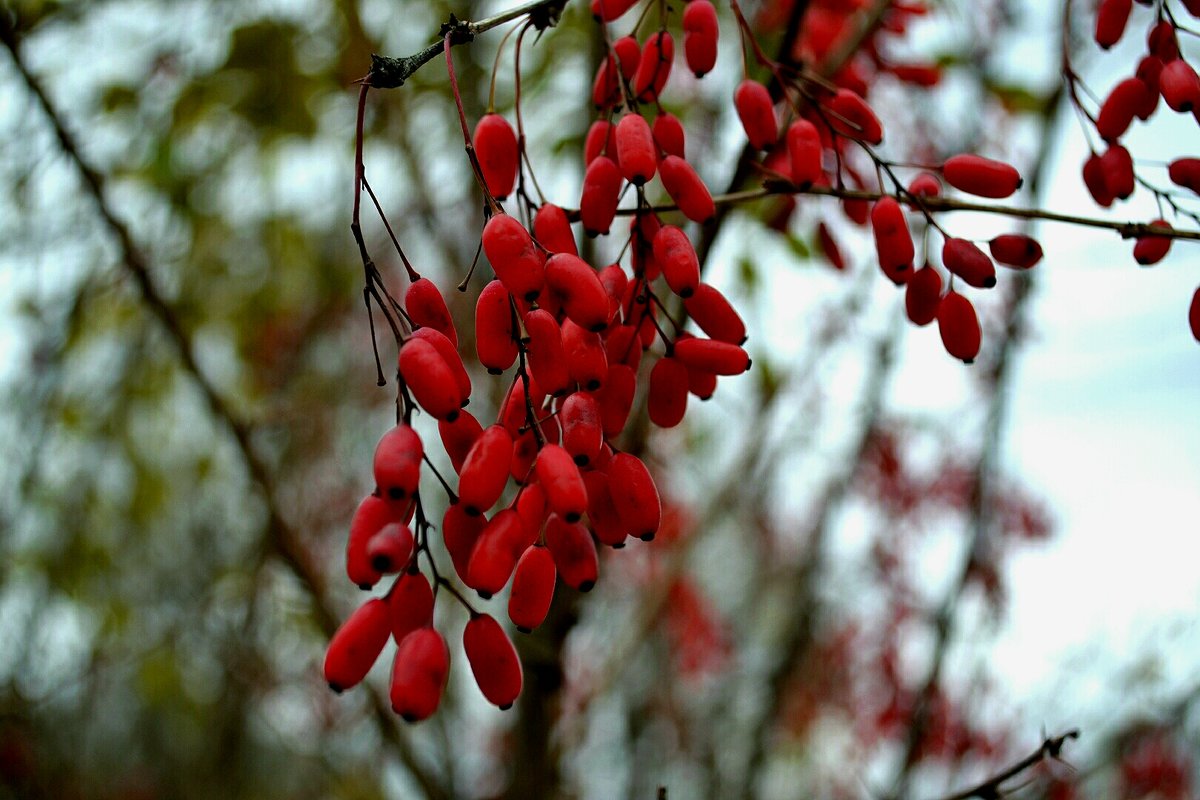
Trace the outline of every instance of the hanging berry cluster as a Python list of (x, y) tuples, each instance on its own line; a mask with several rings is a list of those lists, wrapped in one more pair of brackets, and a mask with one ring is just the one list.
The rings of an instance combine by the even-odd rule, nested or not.
[[(641, 458), (612, 446), (626, 427), (642, 380), (650, 419), (660, 427), (675, 427), (684, 417), (689, 393), (707, 400), (720, 377), (740, 374), (750, 367), (744, 322), (718, 289), (701, 281), (699, 260), (687, 232), (651, 211), (644, 192), (656, 175), (690, 221), (704, 222), (716, 212), (710, 193), (683, 156), (683, 127), (661, 114), (653, 130), (638, 110), (638, 100), (651, 103), (665, 84), (674, 58), (671, 35), (663, 30), (642, 48), (632, 38), (619, 41), (597, 77), (596, 97), (607, 109), (624, 108), (618, 122), (606, 117), (594, 128), (577, 212), (528, 198), (520, 135), (504, 117), (489, 109), (468, 137), (465, 114), (458, 107), (471, 161), (488, 206), (480, 247), (495, 277), (481, 289), (474, 312), (476, 356), (484, 370), (509, 382), (496, 422), (486, 426), (466, 409), (473, 388), (448, 307), (436, 285), (419, 275), (397, 245), (411, 281), (402, 301), (379, 302), (386, 292), (354, 221), (367, 272), (367, 294), (385, 314), (398, 340), (399, 421), (378, 443), (374, 461), (375, 491), (363, 500), (351, 524), (346, 561), (347, 577), (363, 590), (390, 579), (387, 595), (366, 601), (335, 634), (327, 653), (324, 677), (337, 692), (361, 682), (391, 637), (397, 644), (391, 679), (391, 706), (407, 721), (423, 720), (435, 711), (449, 675), (449, 647), (433, 624), (435, 599), (442, 589), (468, 610), (462, 645), (479, 688), (490, 703), (507, 709), (521, 692), (522, 670), (513, 643), (496, 617), (476, 610), (450, 577), (439, 573), (430, 549), (438, 532), (458, 580), (486, 601), (508, 588), (507, 615), (517, 630), (529, 632), (544, 621), (559, 582), (578, 592), (591, 590), (598, 577), (597, 544), (621, 549), (629, 537), (650, 541), (658, 530), (663, 512), (656, 484)], [(626, 187), (635, 188), (639, 206), (631, 217), (628, 266), (616, 262), (598, 270), (578, 256), (572, 217), (590, 237), (610, 233)], [(457, 487), (436, 472), (410, 419), (419, 411), (437, 419), (441, 442), (457, 475)], [(716, 12), (706, 0), (707, 16), (691, 14), (690, 56), (711, 68), (716, 51)], [(437, 527), (427, 516), (419, 489), (423, 473), (434, 473), (450, 500)], [(687, 333), (675, 314), (690, 315), (701, 334)], [(359, 152), (357, 180), (373, 199)], [(513, 196), (524, 223), (499, 204)], [(445, 51), (450, 78), (458, 99), (448, 36)]]
[[(397, 425), (380, 438), (374, 460), (375, 491), (363, 500), (352, 521), (345, 562), (348, 578), (364, 590), (390, 580), (389, 591), (364, 603), (333, 636), (325, 663), (325, 677), (337, 692), (361, 682), (391, 637), (397, 644), (391, 678), (391, 706), (412, 722), (434, 714), (449, 676), (449, 647), (433, 623), (436, 597), (449, 595), (468, 611), (462, 646), (482, 695), (500, 709), (512, 705), (522, 689), (522, 668), (512, 641), (497, 618), (474, 608), (462, 585), (486, 601), (507, 590), (507, 617), (516, 629), (529, 632), (545, 620), (558, 583), (585, 592), (598, 580), (598, 544), (621, 549), (629, 538), (653, 540), (663, 518), (659, 492), (644, 462), (618, 445), (640, 395), (652, 423), (667, 429), (682, 422), (690, 396), (708, 399), (721, 378), (749, 370), (746, 325), (721, 290), (705, 282), (688, 224), (714, 224), (720, 206), (775, 193), (835, 195), (849, 220), (871, 226), (879, 268), (904, 293), (907, 316), (916, 326), (936, 323), (948, 354), (970, 364), (980, 352), (983, 330), (963, 285), (982, 292), (997, 285), (996, 265), (1028, 270), (1043, 258), (1039, 242), (1019, 232), (1000, 235), (981, 245), (948, 232), (934, 214), (963, 207), (1028, 218), (1068, 218), (943, 197), (943, 186), (990, 201), (1010, 198), (1023, 186), (1019, 172), (1009, 164), (966, 152), (925, 167), (890, 161), (877, 154), (885, 129), (865, 97), (870, 85), (848, 53), (836, 54), (857, 4), (817, 1), (796, 46), (815, 67), (771, 60), (762, 52), (736, 0), (729, 0), (738, 28), (744, 77), (731, 98), (747, 138), (746, 155), (765, 177), (761, 190), (714, 197), (687, 158), (685, 127), (659, 103), (677, 66), (673, 28), (683, 30), (682, 60), (697, 79), (713, 71), (718, 57), (719, 17), (710, 0), (692, 0), (682, 9), (647, 0), (627, 36), (613, 37), (639, 0), (590, 0), (606, 49), (591, 87), (597, 115), (585, 138), (583, 176), (576, 209), (553, 204), (540, 191), (525, 144), (520, 102), (520, 53), (526, 32), (552, 26), (566, 0), (536, 0), (484, 23), (448, 22), (442, 44), (390, 64), (379, 58), (361, 87), (352, 230), (364, 261), (366, 305), (384, 316), (398, 344)], [(475, 358), (488, 373), (508, 382), (497, 420), (486, 426), (465, 408), (472, 395), (472, 378), (460, 355), (458, 334), (441, 290), (415, 270), (399, 245), (366, 178), (362, 157), (363, 116), (368, 88), (401, 85), (409, 71), (443, 53), (468, 157), (485, 204), (479, 247), (494, 276), (479, 292), (474, 315)], [(516, 128), (490, 105), (471, 131), (458, 90), (451, 48), (498, 24), (515, 21)], [(1145, 91), (1151, 72), (1170, 107), (1200, 113), (1200, 86), (1162, 32), (1151, 35), (1152, 64), (1106, 102), (1096, 126), (1114, 151), (1132, 116), (1154, 111)], [(360, 228), (359, 205), (363, 188), (380, 213), (410, 279), (402, 301), (393, 299), (369, 254)], [(926, 13), (924, 4), (896, 2), (880, 28), (866, 31), (858, 44), (879, 69), (920, 87), (938, 83), (938, 67), (887, 63), (874, 40), (903, 31), (908, 18)], [(1125, 156), (1101, 156), (1084, 174), (1097, 199), (1129, 196), (1134, 181)], [(625, 245), (618, 260), (599, 269), (579, 256), (574, 223), (589, 237), (618, 234)], [(1161, 258), (1178, 232), (1161, 222), (1120, 227), (1140, 235), (1134, 254), (1144, 264)], [(411, 419), (419, 412), (434, 418), (455, 477), (437, 472)], [(1129, 0), (1102, 4), (1097, 41), (1114, 43), (1125, 23), (1111, 19)], [(431, 517), (420, 490), (423, 475), (433, 475), (449, 500), (443, 514)], [(1200, 176), (1192, 158), (1172, 163), (1171, 179), (1195, 192)], [(822, 222), (817, 237), (832, 264), (845, 266), (830, 229)], [(439, 572), (433, 550), (439, 536), (457, 579)], [(1200, 290), (1191, 311), (1192, 328), (1200, 339)], [(874, 183), (854, 169), (855, 160), (873, 165)], [(941, 239), (940, 259), (928, 257), (932, 237)], [(750, 77), (751, 60), (764, 70), (765, 82)], [(920, 260), (909, 215), (921, 232)]]

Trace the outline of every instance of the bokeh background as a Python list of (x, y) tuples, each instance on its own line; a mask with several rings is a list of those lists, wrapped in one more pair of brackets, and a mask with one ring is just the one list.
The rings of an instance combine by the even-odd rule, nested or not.
[[(817, 797), (940, 796), (979, 780), (1071, 727), (1083, 737), (1026, 776), (1018, 797), (1191, 797), (1197, 785), (1200, 573), (1195, 568), (1200, 499), (1200, 349), (1187, 331), (1186, 308), (1200, 276), (1196, 247), (1179, 242), (1159, 267), (1139, 269), (1117, 235), (1064, 226), (1035, 226), (1046, 261), (977, 298), (985, 321), (984, 353), (971, 369), (945, 355), (935, 332), (904, 323), (901, 297), (874, 268), (870, 240), (828, 197), (748, 204), (725, 216), (705, 264), (707, 278), (736, 300), (748, 323), (754, 366), (668, 432), (638, 420), (623, 440), (655, 469), (671, 525), (657, 541), (603, 554), (599, 587), (586, 596), (560, 588), (550, 623), (517, 641), (526, 667), (526, 693), (512, 712), (486, 706), (456, 650), (449, 694), (435, 719), (410, 728), (386, 710), (387, 654), (361, 689), (336, 697), (323, 684), (320, 667), (329, 633), (362, 599), (342, 575), (349, 516), (370, 485), (370, 453), (394, 417), (394, 387), (377, 388), (359, 259), (349, 232), (356, 92), (372, 52), (406, 55), (428, 44), (451, 13), (476, 20), (510, 3), (323, 0), (29, 2), (7, 2), (0, 70), (0, 797), (57, 798), (655, 797)], [(1092, 3), (1075, 2), (1075, 26), (1063, 33), (1061, 3), (954, 0), (878, 40), (888, 60), (940, 63), (943, 80), (932, 91), (879, 75), (870, 97), (888, 128), (887, 155), (929, 163), (968, 148), (1014, 162), (1030, 179), (1017, 203), (1133, 221), (1158, 216), (1149, 191), (1109, 213), (1093, 206), (1078, 177), (1089, 144), (1058, 88), (1063, 51), (1100, 97), (1137, 62), (1153, 10), (1136, 6), (1126, 42), (1103, 54), (1090, 43)], [(366, 123), (366, 171), (409, 257), (449, 295), (469, 354), (473, 294), (452, 291), (474, 258), (482, 218), (440, 60), (399, 89), (372, 93)], [(603, 45), (582, 0), (570, 0), (560, 25), (522, 49), (522, 105), (531, 159), (548, 200), (576, 206), (591, 79)], [(688, 126), (688, 156), (715, 191), (728, 185), (744, 141), (729, 99), (742, 74), (732, 18), (723, 6), (719, 67), (701, 82), (679, 73), (663, 101)], [(1162, 161), (1196, 150), (1195, 122), (1162, 109), (1128, 139), (1146, 179), (1165, 185)], [(454, 52), (469, 120), (484, 113), (501, 28)], [(780, 49), (789, 3), (743, 3), (768, 52)], [(367, 240), (395, 295), (407, 280), (376, 216), (364, 215)], [(956, 234), (980, 238), (1019, 228), (1016, 219), (947, 215)], [(494, 411), (507, 384), (478, 372), (473, 407), (482, 420)], [(495, 105), (512, 118), (512, 39), (500, 56)], [(816, 241), (822, 221), (838, 238), (849, 268), (833, 270)], [(453, 647), (466, 619), (448, 604), (437, 618)], [(581, 242), (594, 264), (616, 257), (620, 241)], [(813, 0), (808, 23), (862, 5)]]

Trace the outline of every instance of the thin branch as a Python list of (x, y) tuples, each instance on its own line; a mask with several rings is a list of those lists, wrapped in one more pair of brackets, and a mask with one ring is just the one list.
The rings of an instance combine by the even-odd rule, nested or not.
[(941, 800), (969, 800), (969, 798), (980, 798), (984, 800), (997, 800), (1002, 796), (1001, 785), (1045, 760), (1059, 758), (1065, 743), (1069, 740), (1077, 739), (1081, 733), (1076, 729), (1072, 729), (1059, 736), (1046, 738), (1035, 751), (997, 774), (976, 785), (940, 799)]
[(532, 24), (540, 31), (556, 25), (564, 7), (568, 0), (532, 0), (500, 14), (474, 22), (457, 19), (452, 13), (449, 20), (441, 26), (438, 41), (409, 56), (396, 58), (372, 54), (370, 71), (367, 79), (373, 87), (384, 89), (400, 87), (419, 69), (442, 53), (446, 47), (472, 42), (475, 36), (511, 21), (527, 16)]
[[(1177, 240), (1200, 241), (1200, 231), (1165, 229), (1147, 222), (1108, 220), (1060, 213), (1041, 209), (983, 203), (942, 196), (920, 198), (918, 203), (930, 212), (966, 211), (992, 214), (1025, 220), (1054, 222), (1115, 231), (1124, 239), (1146, 236), (1169, 236)], [(886, 195), (880, 192), (821, 186), (797, 186), (786, 181), (768, 179), (761, 188), (738, 191), (712, 197), (717, 207), (730, 206), (778, 195), (807, 195), (873, 202)], [(661, 213), (679, 210), (677, 205), (662, 204), (650, 207), (653, 212)], [(911, 197), (904, 196), (897, 199), (915, 209), (920, 207)], [(570, 220), (577, 220), (579, 213), (577, 209), (564, 209)], [(636, 209), (618, 209), (617, 216), (628, 216), (636, 213)]]
[[(314, 598), (314, 614), (319, 627), (326, 635), (332, 635), (339, 625), (339, 613), (330, 601), (322, 568), (296, 531), (286, 522), (275, 499), (274, 481), (266, 461), (255, 452), (251, 442), (252, 427), (236, 415), (197, 362), (194, 343), (184, 328), (176, 310), (163, 296), (152, 279), (149, 260), (136, 244), (128, 227), (119, 219), (107, 200), (104, 184), (105, 177), (87, 161), (40, 82), (29, 70), (22, 57), (20, 43), (8, 17), (0, 14), (0, 37), (27, 89), (33, 95), (52, 128), (62, 151), (76, 167), (83, 179), (86, 191), (109, 232), (117, 240), (123, 267), (136, 285), (143, 305), (165, 330), (186, 372), (201, 392), (214, 418), (229, 431), (252, 482), (256, 484), (267, 510), (267, 536), (270, 547)], [(441, 799), (446, 796), (434, 779), (417, 762), (407, 743), (401, 738), (389, 710), (380, 697), (371, 692), (381, 732), (394, 745), (401, 760), (429, 797)]]

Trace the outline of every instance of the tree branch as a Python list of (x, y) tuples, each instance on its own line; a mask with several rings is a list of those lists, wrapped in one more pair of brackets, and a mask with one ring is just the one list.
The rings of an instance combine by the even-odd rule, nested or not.
[(556, 25), (564, 7), (568, 0), (532, 0), (500, 14), (474, 22), (458, 20), (452, 13), (449, 20), (441, 26), (438, 41), (409, 56), (396, 58), (372, 54), (370, 71), (366, 80), (373, 88), (399, 88), (417, 71), (444, 51), (446, 37), (450, 38), (450, 46), (471, 42), (477, 35), (526, 15), (539, 31)]
[(1072, 729), (1059, 736), (1046, 738), (1037, 749), (1024, 758), (993, 776), (976, 785), (940, 799), (941, 800), (969, 800), (969, 798), (980, 798), (984, 800), (998, 800), (1002, 795), (1001, 788), (1002, 784), (1047, 759), (1058, 759), (1067, 740), (1077, 739), (1081, 733), (1076, 729)]
[[(1055, 222), (1115, 231), (1124, 239), (1146, 236), (1168, 236), (1177, 240), (1200, 241), (1200, 231), (1169, 229), (1141, 222), (1110, 220), (1066, 214), (1040, 209), (974, 202), (950, 197), (921, 198), (920, 206), (909, 196), (897, 198), (914, 209), (922, 207), (930, 213), (960, 211), (985, 213), (1032, 221)], [(821, 186), (798, 186), (782, 179), (768, 178), (761, 187), (714, 196), (713, 201), (718, 207), (735, 205), (777, 195), (811, 195), (873, 202), (886, 195), (878, 192)], [(661, 213), (679, 210), (675, 204), (662, 204), (650, 207), (654, 212)], [(618, 209), (617, 216), (629, 216), (637, 213), (637, 209)], [(577, 221), (579, 213), (577, 209), (565, 209), (569, 219)]]

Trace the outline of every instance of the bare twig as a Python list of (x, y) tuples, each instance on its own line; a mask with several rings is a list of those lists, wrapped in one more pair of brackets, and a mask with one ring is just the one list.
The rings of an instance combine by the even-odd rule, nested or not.
[(1069, 740), (1077, 739), (1081, 733), (1076, 729), (1071, 729), (1059, 736), (1046, 738), (1035, 751), (993, 776), (973, 786), (951, 795), (944, 797), (939, 800), (969, 800), (969, 798), (981, 798), (981, 800), (998, 800), (1002, 795), (1001, 787), (1006, 782), (1045, 760), (1059, 758), (1065, 743)]
[(474, 22), (459, 20), (453, 15), (441, 27), (438, 41), (407, 57), (394, 58), (373, 54), (371, 67), (368, 79), (372, 86), (378, 88), (398, 88), (419, 69), (442, 53), (446, 47), (470, 42), (478, 35), (508, 22), (527, 16), (536, 28), (543, 30), (556, 24), (567, 0), (532, 0), (500, 14)]
[[(1124, 239), (1146, 236), (1168, 236), (1180, 240), (1200, 241), (1200, 231), (1169, 229), (1146, 222), (1111, 220), (1059, 213), (1041, 209), (974, 202), (951, 197), (920, 197), (920, 205), (929, 212), (944, 212), (961, 211), (987, 213), (1024, 220), (1054, 222), (1115, 231)], [(786, 181), (770, 179), (761, 188), (738, 191), (712, 197), (714, 202), (720, 208), (778, 195), (811, 195), (872, 202), (884, 196), (881, 192), (821, 186), (797, 186)], [(662, 204), (650, 207), (654, 212), (660, 213), (678, 210), (678, 205)], [(917, 204), (910, 196), (899, 198), (901, 202), (917, 209)], [(617, 216), (628, 216), (637, 212), (633, 209), (618, 209)], [(578, 209), (565, 209), (569, 219), (578, 219)]]

